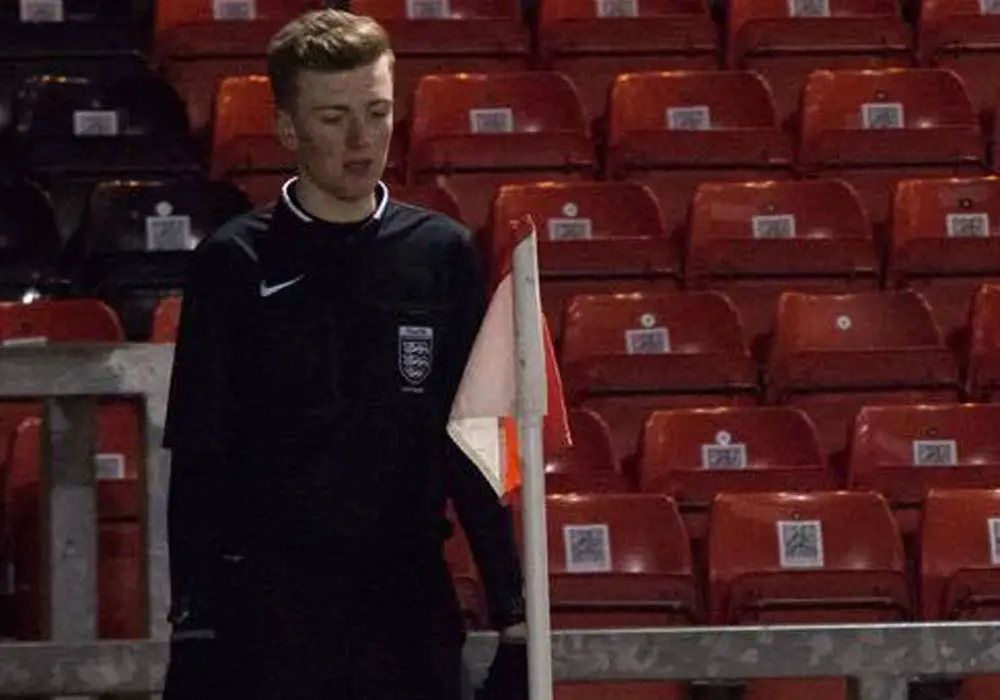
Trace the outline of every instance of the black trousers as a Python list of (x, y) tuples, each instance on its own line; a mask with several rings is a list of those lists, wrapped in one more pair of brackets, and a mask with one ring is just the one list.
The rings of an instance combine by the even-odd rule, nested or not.
[(214, 639), (184, 638), (173, 641), (163, 700), (460, 700), (462, 693), (462, 646), (464, 637), (458, 603), (443, 561), (428, 563), (426, 570), (405, 572), (393, 567), (370, 571), (368, 576), (341, 575), (327, 567), (288, 564), (287, 560), (254, 561), (249, 558), (234, 565), (220, 587), (221, 601), (213, 616)]

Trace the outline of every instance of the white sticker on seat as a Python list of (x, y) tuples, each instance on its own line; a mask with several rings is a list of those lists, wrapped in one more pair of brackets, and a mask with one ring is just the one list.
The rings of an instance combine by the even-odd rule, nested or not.
[(753, 238), (758, 239), (794, 239), (796, 235), (796, 220), (794, 215), (753, 215), (751, 218)]
[(817, 520), (793, 520), (776, 522), (778, 538), (780, 567), (788, 569), (803, 568), (823, 568), (824, 562), (822, 527), (821, 522)]
[(788, 0), (789, 16), (794, 18), (809, 17), (817, 17), (824, 18), (830, 16), (830, 11), (829, 0)]
[(585, 525), (565, 525), (563, 528), (566, 568), (570, 573), (586, 573), (607, 572), (612, 570), (611, 560), (609, 527), (605, 524), (587, 524)]
[(990, 233), (989, 215), (985, 213), (951, 213), (946, 216), (946, 232), (948, 238), (982, 238), (989, 237)]
[(868, 130), (885, 129), (901, 129), (905, 126), (903, 105), (899, 103), (866, 103), (861, 106), (863, 128)]
[(20, 0), (19, 11), (19, 17), (22, 22), (41, 23), (57, 23), (65, 21), (64, 6), (64, 0)]
[(547, 222), (548, 234), (549, 240), (557, 241), (574, 240), (588, 240), (592, 238), (592, 221), (588, 218), (550, 218)]
[(980, 12), (983, 15), (1000, 14), (1000, 0), (979, 0)]
[(1000, 518), (988, 518), (987, 521), (990, 546), (990, 557), (991, 563), (995, 566), (1000, 566)]
[(100, 481), (121, 480), (125, 478), (125, 456), (120, 453), (99, 453), (95, 455), (96, 479)]
[(448, 0), (406, 0), (406, 15), (407, 19), (447, 19), (451, 18), (451, 13)]
[(666, 110), (666, 120), (667, 128), (672, 131), (694, 131), (709, 130), (711, 126), (711, 116), (709, 106), (672, 107)]
[(701, 451), (702, 467), (706, 469), (745, 469), (747, 465), (747, 454), (746, 445), (741, 443), (733, 443), (731, 434), (727, 431), (719, 431), (716, 436), (716, 442), (712, 444), (702, 444)]
[(146, 240), (146, 251), (185, 251), (193, 248), (193, 238), (191, 234), (191, 220), (189, 215), (170, 215), (168, 216), (149, 216), (145, 218)]
[(242, 21), (255, 20), (257, 16), (256, 5), (256, 0), (213, 0), (213, 18), (217, 21)]
[(668, 328), (663, 327), (655, 327), (639, 329), (629, 329), (625, 331), (626, 351), (628, 355), (661, 355), (670, 353), (670, 341)]
[(119, 135), (120, 125), (118, 112), (113, 110), (79, 110), (73, 112), (73, 132), (75, 137), (113, 137)]
[(936, 439), (932, 440), (912, 440), (912, 461), (915, 466), (936, 467), (949, 467), (956, 466), (958, 462), (957, 441), (948, 439)]
[(619, 17), (631, 18), (638, 17), (638, 0), (595, 0), (596, 4), (595, 10), (598, 18), (621, 18)]
[(482, 109), (470, 109), (469, 114), (471, 132), (475, 134), (502, 133), (511, 133), (514, 129), (513, 111), (509, 108), (484, 108)]

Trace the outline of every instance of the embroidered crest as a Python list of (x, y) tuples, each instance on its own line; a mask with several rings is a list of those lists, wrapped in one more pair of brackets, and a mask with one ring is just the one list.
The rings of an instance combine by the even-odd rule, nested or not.
[(400, 326), (398, 330), (398, 362), (399, 370), (406, 382), (414, 386), (418, 385), (425, 381), (430, 374), (433, 358), (433, 328), (424, 326)]

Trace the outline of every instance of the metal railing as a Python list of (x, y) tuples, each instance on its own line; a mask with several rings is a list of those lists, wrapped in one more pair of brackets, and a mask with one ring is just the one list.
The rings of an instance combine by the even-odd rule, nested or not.
[[(149, 344), (0, 348), (0, 400), (40, 396), (45, 401), (42, 477), (44, 498), (43, 537), (49, 574), (49, 617), (52, 642), (0, 644), (0, 697), (127, 694), (160, 692), (168, 655), (166, 614), (170, 595), (166, 544), (166, 500), (170, 461), (161, 444), (173, 348)], [(641, 629), (557, 632), (553, 636), (553, 669), (557, 681), (688, 680), (732, 681), (755, 678), (845, 676), (857, 679), (859, 700), (906, 700), (908, 681), (915, 678), (1000, 673), (1000, 624), (986, 623), (920, 624)], [(144, 473), (140, 477), (145, 506), (140, 526), (144, 540), (143, 583), (148, 593), (144, 612), (148, 641), (97, 641), (97, 532), (94, 460), (97, 438), (96, 421), (98, 397), (136, 397), (143, 402)], [(471, 634), (465, 652), (474, 677), (481, 677), (490, 662), (497, 642), (491, 634)]]

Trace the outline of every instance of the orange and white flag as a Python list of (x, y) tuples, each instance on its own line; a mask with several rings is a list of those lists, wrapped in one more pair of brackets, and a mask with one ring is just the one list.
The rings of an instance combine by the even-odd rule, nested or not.
[[(535, 245), (535, 227), (528, 218), (511, 221), (510, 231), (499, 233), (509, 236), (499, 278), (471, 352), (452, 406), (448, 429), (449, 435), (484, 475), (501, 498), (518, 489), (521, 483), (521, 453), (518, 442), (517, 417), (518, 346), (515, 325), (515, 278), (512, 261), (515, 248), (522, 245)], [(560, 450), (570, 445), (567, 411), (551, 337), (543, 316), (537, 288), (537, 266), (533, 272), (533, 303), (520, 310), (519, 324), (536, 324), (534, 328), (541, 328), (543, 357), (524, 358), (525, 363), (534, 362), (544, 369), (547, 394), (547, 410), (544, 420), (544, 443), (548, 449)]]

